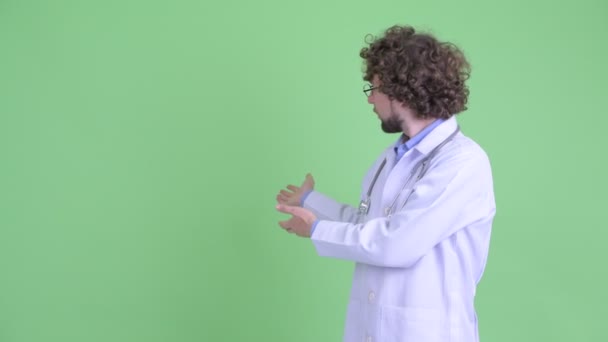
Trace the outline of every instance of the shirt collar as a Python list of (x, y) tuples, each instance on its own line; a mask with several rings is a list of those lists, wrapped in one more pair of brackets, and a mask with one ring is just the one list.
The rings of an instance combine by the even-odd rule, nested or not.
[(402, 134), (395, 144), (394, 148), (397, 153), (399, 151), (404, 152), (409, 150), (415, 147), (419, 143), (437, 127), (445, 121), (444, 119), (437, 119), (430, 124), (413, 137), (409, 139), (404, 143), (401, 142), (406, 135)]

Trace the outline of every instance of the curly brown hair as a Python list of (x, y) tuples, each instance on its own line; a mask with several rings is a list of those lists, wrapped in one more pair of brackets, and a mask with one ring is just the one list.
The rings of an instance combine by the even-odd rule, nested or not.
[(470, 75), (470, 66), (461, 50), (451, 43), (438, 41), (435, 37), (427, 33), (417, 33), (413, 27), (407, 26), (394, 26), (387, 29), (382, 38), (374, 38), (366, 43), (370, 45), (361, 49), (360, 55), (364, 60), (364, 80), (372, 82), (374, 75), (378, 76), (381, 82), (379, 89), (390, 98), (403, 103), (413, 110), (421, 118), (439, 118), (446, 119), (467, 109), (466, 105), (469, 93), (468, 87), (464, 84)]

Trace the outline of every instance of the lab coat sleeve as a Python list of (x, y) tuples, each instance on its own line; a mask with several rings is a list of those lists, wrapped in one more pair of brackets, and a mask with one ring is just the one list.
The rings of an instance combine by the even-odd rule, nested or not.
[(370, 220), (364, 223), (353, 223), (324, 220), (319, 221), (311, 239), (319, 255), (385, 267), (397, 267), (406, 268), (412, 266), (435, 246), (461, 229), (489, 229), (495, 210), (492, 179), (490, 165), (485, 153), (481, 152), (475, 153), (460, 153), (449, 157), (437, 158), (435, 165), (431, 165), (427, 173), (418, 183), (406, 206), (394, 214), (391, 218), (381, 217)]
[(358, 210), (351, 206), (340, 203), (323, 194), (313, 190), (306, 198), (303, 207), (306, 209), (310, 210), (316, 215), (318, 219), (323, 220), (336, 221), (352, 223), (356, 223), (359, 219)]

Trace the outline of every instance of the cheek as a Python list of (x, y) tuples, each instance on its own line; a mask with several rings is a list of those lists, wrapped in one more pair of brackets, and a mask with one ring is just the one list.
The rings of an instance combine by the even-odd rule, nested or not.
[(390, 107), (387, 103), (383, 102), (380, 102), (377, 106), (379, 110), (386, 114), (390, 111)]

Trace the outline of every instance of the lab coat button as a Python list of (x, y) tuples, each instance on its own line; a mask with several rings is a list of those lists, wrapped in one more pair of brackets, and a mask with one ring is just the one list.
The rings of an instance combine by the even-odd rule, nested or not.
[(373, 303), (375, 299), (375, 293), (372, 291), (370, 291), (368, 295), (368, 299), (369, 303)]

